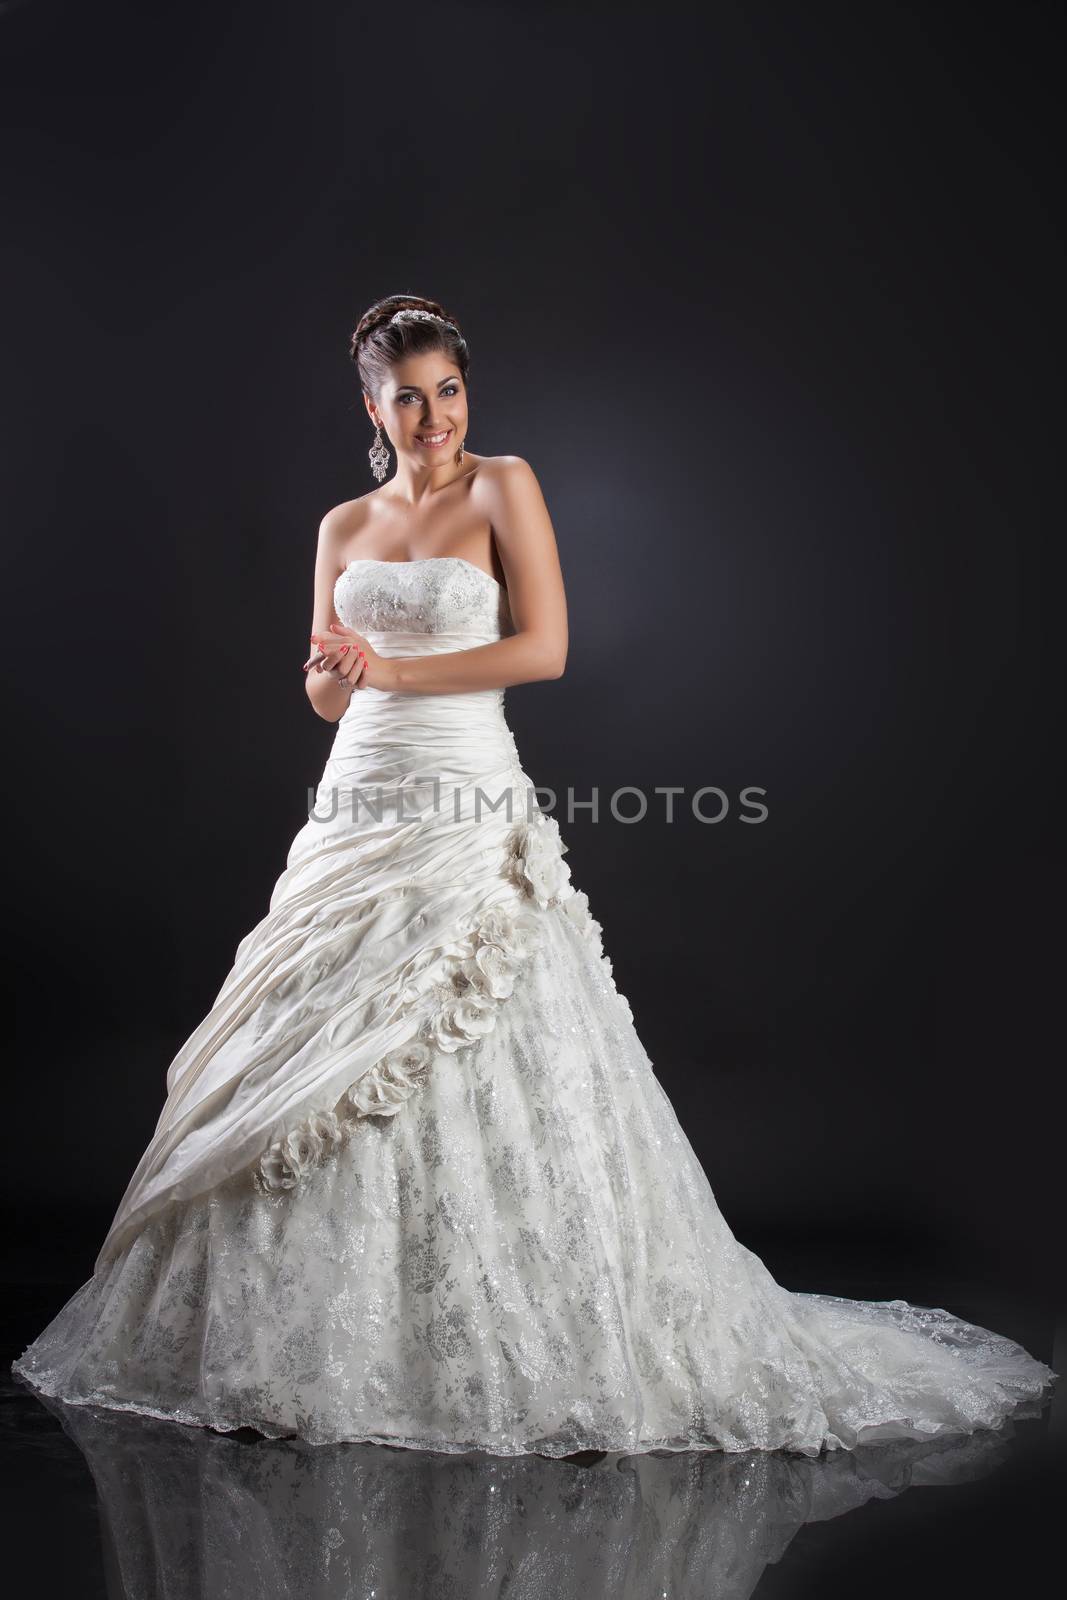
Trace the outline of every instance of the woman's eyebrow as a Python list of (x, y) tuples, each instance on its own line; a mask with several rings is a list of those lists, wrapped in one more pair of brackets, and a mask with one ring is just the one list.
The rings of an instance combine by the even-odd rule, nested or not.
[[(403, 385), (398, 389), (398, 393), (410, 390), (417, 392), (422, 392), (417, 385)], [(446, 383), (459, 381), (457, 377), (455, 375), (440, 379), (437, 386), (439, 387)]]

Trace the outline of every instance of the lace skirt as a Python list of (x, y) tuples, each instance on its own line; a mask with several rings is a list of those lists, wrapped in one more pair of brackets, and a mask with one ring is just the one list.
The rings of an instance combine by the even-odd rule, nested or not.
[(1043, 1396), (1055, 1374), (1017, 1344), (942, 1309), (787, 1291), (730, 1231), (597, 948), (560, 906), (545, 912), (543, 941), (524, 966), (491, 1031), (436, 1063), (395, 1114), (364, 1113), (291, 1189), (268, 1189), (247, 1170), (158, 1214), (69, 1301), (14, 1368), (43, 1394), (227, 1431), (245, 1427), (311, 1442), (377, 1441), (434, 1451), (560, 1456), (576, 1451), (784, 1450), (808, 1456), (869, 1443), (993, 1429), (1020, 1404)]

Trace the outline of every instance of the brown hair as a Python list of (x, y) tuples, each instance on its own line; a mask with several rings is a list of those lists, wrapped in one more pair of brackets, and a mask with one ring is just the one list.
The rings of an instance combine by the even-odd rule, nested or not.
[[(465, 387), (469, 387), (469, 353), (467, 343), (455, 318), (449, 316), (438, 302), (413, 295), (389, 295), (376, 302), (364, 313), (351, 337), (350, 356), (357, 366), (363, 391), (377, 402), (381, 385), (393, 364), (409, 355), (441, 349), (455, 362), (462, 376)], [(428, 312), (441, 321), (422, 318), (404, 318), (396, 322), (390, 320), (395, 313), (404, 309)]]

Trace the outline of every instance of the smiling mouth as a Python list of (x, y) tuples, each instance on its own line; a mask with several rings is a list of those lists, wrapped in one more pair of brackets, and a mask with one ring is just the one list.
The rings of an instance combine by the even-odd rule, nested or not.
[(416, 441), (425, 447), (434, 449), (439, 448), (446, 442), (453, 432), (452, 427), (436, 434), (423, 435), (415, 434)]

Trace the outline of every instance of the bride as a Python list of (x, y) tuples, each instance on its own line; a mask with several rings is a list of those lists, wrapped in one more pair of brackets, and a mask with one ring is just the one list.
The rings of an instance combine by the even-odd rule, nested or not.
[(884, 1440), (972, 1433), (1043, 1397), (1057, 1374), (1016, 1343), (941, 1309), (785, 1290), (731, 1231), (634, 1029), (585, 894), (573, 884), (558, 824), (540, 809), (503, 712), (507, 686), (561, 677), (568, 643), (565, 595), (551, 522), (534, 473), (522, 458), (467, 452), (469, 350), (456, 321), (433, 301), (392, 295), (363, 315), (351, 344), (375, 438), (369, 457), (381, 487), (330, 512), (320, 525), (307, 693), (317, 714), (338, 726), (311, 812), (293, 842), (264, 919), (244, 937), (213, 1006), (170, 1064), (162, 1114), (87, 1281), (13, 1367), (43, 1395), (212, 1428), (325, 1443), (357, 1439), (438, 1451), (563, 1456), (577, 1451), (784, 1450), (809, 1456)]

